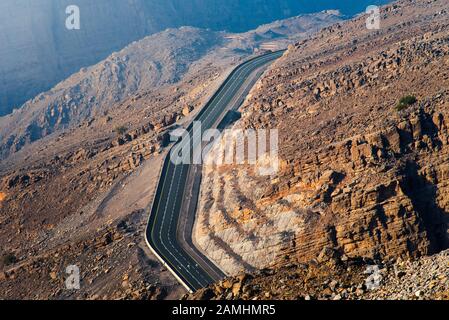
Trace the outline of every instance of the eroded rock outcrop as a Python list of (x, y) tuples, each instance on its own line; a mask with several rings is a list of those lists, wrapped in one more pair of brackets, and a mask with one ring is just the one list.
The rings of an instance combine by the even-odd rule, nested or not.
[[(233, 166), (205, 169), (199, 216), (195, 236), (200, 246), (228, 273), (234, 274), (244, 269), (249, 270), (293, 262), (326, 261), (331, 256), (384, 260), (433, 254), (449, 247), (448, 183), (449, 155), (448, 141), (449, 61), (448, 13), (446, 1), (400, 1), (383, 9), (382, 29), (372, 32), (364, 28), (365, 17), (323, 29), (318, 35), (290, 47), (287, 53), (262, 79), (243, 108), (243, 117), (236, 127), (256, 129), (279, 128), (281, 171), (272, 177), (259, 177), (251, 166)], [(400, 98), (412, 94), (418, 101), (400, 112), (396, 107)]]

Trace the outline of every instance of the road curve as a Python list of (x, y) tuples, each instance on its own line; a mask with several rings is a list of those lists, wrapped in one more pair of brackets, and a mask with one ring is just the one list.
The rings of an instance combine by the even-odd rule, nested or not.
[[(188, 201), (197, 203), (198, 199), (197, 194), (193, 196), (186, 187), (189, 183), (190, 171), (201, 172), (198, 168), (193, 169), (194, 165), (172, 164), (169, 153), (164, 162), (152, 206), (148, 208), (149, 218), (145, 235), (145, 239), (150, 249), (164, 265), (188, 291), (192, 292), (207, 286), (225, 276), (217, 267), (194, 247), (193, 242), (186, 243), (185, 239), (181, 238), (179, 230), (181, 208), (186, 198), (193, 197)], [(235, 104), (241, 104), (248, 89), (248, 79), (259, 75), (254, 73), (280, 57), (284, 51), (270, 53), (251, 59), (236, 67), (210, 100), (193, 120), (201, 122), (203, 131), (208, 129), (217, 127), (217, 123), (230, 108), (236, 108)], [(173, 146), (175, 152), (182, 148), (182, 140)], [(192, 138), (192, 124), (186, 129)], [(190, 210), (195, 210), (196, 206), (189, 206)], [(199, 145), (191, 145), (192, 150)], [(187, 244), (189, 250), (185, 249)], [(189, 213), (194, 215), (194, 211)]]

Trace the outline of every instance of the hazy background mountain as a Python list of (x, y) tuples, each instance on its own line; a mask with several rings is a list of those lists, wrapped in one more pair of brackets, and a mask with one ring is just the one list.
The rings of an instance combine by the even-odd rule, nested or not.
[[(190, 26), (235, 32), (247, 31), (267, 22), (294, 16), (303, 13), (316, 12), (326, 9), (339, 9), (343, 14), (351, 15), (364, 10), (367, 5), (388, 2), (387, 0), (353, 0), (349, 1), (321, 0), (312, 2), (304, 0), (230, 0), (226, 1), (208, 0), (99, 0), (93, 1), (81, 0), (1, 0), (0, 8), (0, 116), (8, 113), (39, 93), (50, 88), (82, 67), (92, 65), (135, 40), (165, 29), (169, 27)], [(81, 30), (70, 31), (65, 28), (66, 7), (73, 4), (79, 5), (81, 13)]]

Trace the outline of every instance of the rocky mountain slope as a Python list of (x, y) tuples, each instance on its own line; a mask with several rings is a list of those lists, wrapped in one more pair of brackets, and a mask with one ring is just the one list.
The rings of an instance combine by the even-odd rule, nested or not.
[(395, 263), (368, 266), (361, 261), (335, 261), (331, 264), (320, 261), (316, 261), (306, 264), (291, 264), (278, 268), (266, 269), (250, 274), (240, 274), (234, 277), (226, 279), (210, 287), (182, 298), (192, 300), (224, 300), (286, 300), (412, 300), (449, 300), (449, 267), (448, 263), (449, 251), (445, 251), (431, 257), (424, 257), (416, 261), (399, 261)]
[[(161, 90), (180, 81), (190, 71), (195, 72), (195, 69), (208, 68), (211, 73), (228, 63), (233, 63), (232, 59), (248, 56), (264, 42), (275, 43), (277, 47), (284, 48), (291, 37), (304, 37), (309, 33), (341, 20), (342, 16), (337, 12), (323, 12), (318, 14), (305, 15), (273, 23), (244, 34), (230, 34), (201, 29), (186, 27), (178, 29), (169, 29), (134, 43), (119, 52), (115, 53), (95, 66), (83, 69), (47, 92), (41, 94), (29, 101), (19, 110), (8, 116), (0, 118), (0, 158), (5, 158), (10, 154), (21, 150), (24, 146), (63, 129), (72, 129), (87, 122), (96, 135), (110, 133), (118, 119), (122, 118), (120, 123), (115, 125), (123, 125), (125, 121), (134, 125), (142, 118), (146, 118), (155, 113), (154, 102), (130, 110), (127, 105), (116, 106), (133, 96), (156, 94)], [(178, 94), (176, 98), (178, 104), (183, 103)], [(277, 33), (276, 39), (269, 36), (273, 33)]]
[(324, 0), (312, 3), (308, 1), (288, 0), (271, 1), (233, 0), (222, 2), (211, 0), (180, 1), (176, 0), (136, 0), (132, 1), (112, 0), (78, 0), (75, 4), (80, 8), (81, 30), (67, 30), (65, 26), (67, 6), (74, 5), (73, 1), (65, 0), (3, 0), (0, 4), (0, 66), (0, 116), (10, 113), (15, 108), (19, 108), (24, 102), (42, 92), (48, 90), (60, 81), (82, 68), (96, 63), (132, 42), (170, 27), (191, 26), (202, 28), (210, 28), (216, 31), (240, 32), (250, 30), (262, 24), (304, 13), (317, 12), (326, 9), (341, 9), (344, 14), (354, 14), (373, 2), (385, 1), (351, 1), (343, 3), (333, 0)]
[[(30, 134), (10, 126), (7, 131), (8, 140), (19, 142), (23, 136), (25, 144), (10, 144), (0, 165), (0, 241), (3, 245), (0, 254), (0, 286), (3, 298), (134, 299), (179, 298), (185, 292), (148, 251), (141, 238), (147, 218), (146, 208), (150, 203), (170, 130), (187, 122), (224, 78), (233, 65), (267, 42), (285, 43), (285, 39), (297, 39), (282, 58), (267, 72), (247, 99), (235, 128), (278, 128), (280, 132), (280, 172), (270, 177), (258, 176), (252, 166), (205, 167), (195, 240), (222, 269), (234, 276), (186, 298), (207, 299), (448, 299), (447, 252), (449, 245), (448, 191), (449, 11), (447, 0), (401, 0), (382, 8), (381, 30), (366, 30), (364, 16), (331, 25), (314, 34), (283, 33), (284, 25), (301, 30), (293, 21), (283, 21), (239, 35), (189, 28), (170, 30), (138, 42), (94, 67), (81, 71), (46, 94), (46, 103), (30, 102), (22, 117), (40, 125), (41, 138), (31, 143)], [(81, 268), (82, 290), (74, 291), (65, 289), (66, 267), (75, 264)], [(70, 117), (59, 116), (56, 106), (64, 106), (67, 93), (84, 103), (67, 105)], [(369, 290), (367, 267), (376, 265), (379, 282), (375, 290)], [(165, 40), (167, 51), (153, 51), (157, 59), (146, 55), (146, 46)], [(144, 60), (151, 60), (151, 76), (146, 77)], [(198, 53), (182, 47), (200, 43)], [(156, 64), (161, 61), (169, 66), (161, 74)], [(93, 90), (92, 82), (98, 83), (101, 91)], [(175, 51), (183, 60), (171, 59)], [(331, 14), (329, 22), (339, 18)], [(178, 45), (170, 44), (172, 36)]]
[[(142, 237), (147, 219), (146, 207), (150, 204), (154, 186), (158, 178), (161, 156), (167, 141), (167, 133), (172, 125), (182, 125), (217, 87), (230, 66), (238, 60), (238, 56), (223, 57), (224, 65), (209, 65), (215, 54), (210, 52), (217, 38), (214, 32), (185, 28), (181, 30), (170, 30), (154, 37), (165, 46), (155, 50), (154, 40), (145, 39), (100, 63), (73, 76), (23, 109), (1, 120), (16, 120), (24, 127), (2, 126), (5, 130), (10, 128), (27, 139), (20, 150), (1, 162), (0, 234), (2, 243), (0, 270), (2, 298), (31, 298), (35, 299), (62, 298), (124, 299), (175, 298), (183, 292), (179, 285), (148, 251)], [(73, 264), (80, 268), (83, 281), (80, 291), (67, 290), (64, 283), (66, 275), (65, 268)], [(27, 130), (27, 123), (34, 125), (37, 140), (31, 143), (33, 131)], [(153, 56), (145, 55), (150, 50)]]
[(129, 46), (96, 65), (82, 70), (61, 83), (48, 92), (41, 94), (29, 101), (19, 110), (9, 116), (0, 118), (0, 135), (2, 139), (1, 150), (3, 154), (20, 150), (24, 145), (40, 139), (56, 131), (78, 125), (87, 120), (92, 120), (107, 117), (109, 113), (118, 109), (111, 110), (112, 106), (125, 100), (138, 92), (148, 94), (165, 85), (176, 83), (185, 75), (192, 63), (200, 59), (213, 49), (223, 44), (223, 35), (210, 31), (193, 28), (169, 29), (169, 30), (146, 38)]
[(258, 176), (252, 166), (229, 166), (205, 168), (198, 221), (195, 231), (196, 241), (222, 269), (230, 274), (293, 263), (306, 263), (318, 257), (324, 262), (331, 258), (362, 259), (369, 261), (390, 261), (400, 257), (405, 259), (434, 254), (449, 247), (448, 182), (447, 170), (449, 161), (447, 124), (449, 93), (449, 8), (446, 0), (423, 1), (403, 0), (382, 8), (381, 30), (367, 30), (364, 16), (326, 28), (317, 34), (292, 46), (260, 82), (243, 108), (242, 120), (235, 124), (237, 128), (276, 128), (280, 130), (280, 145), (281, 171), (271, 177)]
[[(184, 292), (175, 279), (157, 261), (148, 250), (142, 236), (148, 217), (146, 209), (151, 203), (154, 188), (158, 179), (162, 156), (166, 150), (168, 132), (176, 127), (185, 125), (215, 91), (233, 67), (243, 59), (250, 56), (267, 40), (263, 34), (255, 40), (245, 34), (240, 36), (188, 27), (167, 30), (134, 43), (96, 65), (80, 71), (47, 92), (28, 102), (22, 110), (0, 120), (3, 141), (12, 141), (7, 148), (2, 149), (6, 157), (0, 163), (0, 241), (3, 245), (0, 251), (0, 278), (1, 298), (68, 299), (122, 299), (179, 298)], [(297, 23), (311, 25), (317, 28), (331, 24), (342, 18), (331, 13), (297, 17)], [(80, 291), (72, 291), (65, 288), (66, 268), (69, 264), (80, 267), (82, 282)], [(289, 37), (300, 38), (306, 36), (284, 28), (280, 43)]]

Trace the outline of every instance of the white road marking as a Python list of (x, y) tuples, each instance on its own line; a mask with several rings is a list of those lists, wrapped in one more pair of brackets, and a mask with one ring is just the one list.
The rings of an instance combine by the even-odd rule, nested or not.
[[(271, 60), (274, 60), (273, 56), (277, 53), (264, 56), (259, 59), (252, 60), (242, 67), (229, 78), (227, 79), (227, 83), (209, 104), (209, 106), (214, 105), (212, 109), (206, 109), (204, 113), (199, 118), (205, 115), (207, 116), (203, 121), (207, 123), (210, 117), (216, 113), (224, 98), (228, 97), (228, 93), (233, 91), (236, 86), (241, 85), (238, 80), (246, 78), (255, 70)], [(174, 180), (177, 174), (178, 166), (174, 166), (174, 171), (172, 175), (165, 206), (161, 223), (161, 228), (159, 231), (159, 238), (162, 245), (169, 255), (173, 257), (179, 265), (176, 267), (182, 271), (183, 267), (192, 278), (201, 286), (203, 286), (200, 280), (191, 273), (190, 264), (186, 258), (184, 253), (182, 254), (175, 246), (170, 236), (172, 230), (175, 214), (176, 202), (174, 202), (172, 207), (169, 227), (168, 232), (168, 238), (169, 246), (173, 251), (169, 250), (164, 241), (162, 233), (166, 220), (168, 205), (172, 192)], [(159, 210), (163, 198), (162, 196), (166, 187), (167, 175), (165, 175), (162, 185), (161, 196), (158, 200), (156, 210), (156, 215), (151, 232), (151, 237), (153, 237), (156, 225), (161, 212)], [(205, 283), (206, 284), (210, 284), (200, 271), (196, 260), (187, 253), (198, 268), (194, 270)], [(182, 179), (178, 178), (175, 196), (174, 200), (178, 199)], [(195, 289), (190, 280), (182, 276), (189, 284), (194, 289)], [(171, 161), (168, 161), (168, 166), (166, 170), (170, 172)], [(164, 257), (166, 265), (169, 264), (167, 257)], [(172, 253), (174, 252), (179, 255), (179, 259)], [(250, 73), (247, 74), (247, 70), (252, 69)], [(238, 92), (236, 92), (230, 101), (233, 99)], [(186, 267), (180, 262), (185, 262)], [(207, 271), (203, 270), (204, 271), (212, 278)], [(183, 146), (181, 143), (176, 146)], [(222, 107), (220, 111), (225, 111)], [(187, 132), (190, 136), (191, 131)], [(245, 77), (241, 75), (245, 73)], [(220, 97), (218, 101), (214, 101)], [(183, 166), (179, 166), (182, 170)], [(183, 175), (181, 170), (181, 178)], [(156, 242), (154, 245), (157, 246)]]

